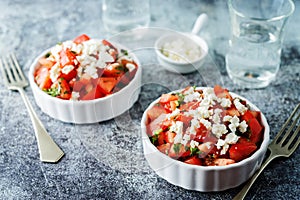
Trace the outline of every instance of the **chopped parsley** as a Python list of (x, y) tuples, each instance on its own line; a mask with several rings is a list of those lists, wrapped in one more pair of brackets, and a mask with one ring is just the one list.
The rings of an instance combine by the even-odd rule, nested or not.
[(46, 90), (43, 90), (48, 94), (54, 97), (61, 95), (60, 94), (60, 89), (58, 88), (50, 88)]

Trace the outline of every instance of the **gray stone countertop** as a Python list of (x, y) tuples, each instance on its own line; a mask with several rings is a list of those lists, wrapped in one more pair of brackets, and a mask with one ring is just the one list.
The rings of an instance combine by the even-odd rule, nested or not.
[[(149, 166), (144, 157), (140, 132), (140, 122), (143, 112), (151, 102), (163, 93), (190, 85), (209, 86), (220, 84), (232, 91), (245, 97), (258, 106), (265, 115), (271, 128), (271, 140), (278, 131), (300, 99), (300, 26), (299, 1), (295, 1), (296, 9), (287, 26), (283, 45), (282, 64), (276, 80), (265, 89), (243, 89), (232, 83), (227, 74), (224, 63), (224, 56), (227, 50), (230, 25), (226, 1), (209, 0), (167, 1), (151, 0), (151, 20), (150, 27), (155, 27), (135, 41), (124, 39), (123, 34), (113, 36), (106, 33), (101, 23), (101, 0), (70, 1), (48, 0), (36, 1), (0, 0), (0, 56), (4, 55), (11, 51), (15, 52), (26, 75), (33, 60), (40, 53), (58, 42), (73, 38), (84, 32), (94, 38), (107, 38), (118, 41), (131, 48), (139, 57), (143, 69), (142, 88), (139, 99), (129, 111), (109, 121), (85, 125), (77, 125), (58, 121), (43, 113), (34, 101), (31, 88), (27, 87), (25, 91), (35, 110), (52, 137), (66, 153), (62, 160), (56, 164), (44, 163), (40, 161), (32, 124), (19, 93), (7, 90), (1, 79), (0, 84), (0, 199), (223, 199), (230, 199), (241, 190), (241, 186), (221, 192), (209, 192), (205, 193), (187, 190), (173, 185), (158, 176)], [(208, 13), (209, 22), (199, 34), (208, 42), (210, 50), (208, 59), (201, 70), (187, 75), (182, 75), (166, 71), (158, 63), (154, 52), (153, 43), (162, 32), (173, 31), (189, 32), (192, 28), (195, 19), (202, 12)], [(293, 154), (289, 159), (277, 159), (268, 166), (253, 186), (246, 199), (300, 199), (300, 148)]]

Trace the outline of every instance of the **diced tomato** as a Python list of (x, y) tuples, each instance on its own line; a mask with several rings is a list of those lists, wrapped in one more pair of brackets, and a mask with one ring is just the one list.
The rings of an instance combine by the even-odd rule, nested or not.
[(113, 77), (102, 77), (98, 79), (98, 83), (97, 83), (100, 88), (102, 93), (105, 94), (111, 94), (117, 82), (117, 79)]
[(198, 101), (196, 102), (191, 102), (185, 103), (181, 105), (180, 105), (179, 109), (182, 110), (193, 110), (197, 108), (197, 106), (198, 108), (200, 103)]
[(221, 98), (225, 98), (232, 99), (232, 98), (228, 90), (223, 88), (219, 85), (215, 85), (214, 90), (215, 93), (217, 97)]
[(226, 114), (231, 116), (235, 116), (235, 115), (239, 117), (240, 115), (239, 111), (234, 107), (232, 107), (226, 110)]
[(158, 145), (161, 145), (166, 143), (165, 138), (166, 140), (166, 136), (165, 132), (162, 132), (158, 134), (157, 137)]
[(148, 121), (149, 122), (153, 121), (161, 115), (161, 114), (166, 113), (163, 107), (159, 104), (155, 105), (151, 108), (151, 109), (147, 111), (147, 115)]
[(183, 122), (184, 126), (184, 128), (186, 128), (190, 126), (190, 123), (193, 118), (194, 117), (183, 115), (185, 114), (181, 113), (177, 116), (177, 121), (179, 121)]
[(198, 142), (203, 143), (206, 138), (208, 137), (210, 133), (207, 129), (203, 124), (202, 125), (201, 123), (199, 128), (197, 128), (196, 137), (193, 139)]
[(85, 34), (83, 34), (77, 37), (73, 40), (74, 43), (79, 44), (85, 41), (91, 40), (90, 39), (90, 37)]
[(104, 68), (102, 76), (105, 77), (120, 77), (127, 72), (127, 68), (126, 68), (118, 63), (113, 63), (108, 65)]
[(101, 91), (99, 87), (93, 87), (92, 90), (91, 90), (85, 95), (80, 99), (83, 100), (91, 100), (103, 97), (104, 96), (106, 96), (102, 93), (101, 92)]
[(75, 68), (72, 70), (67, 74), (61, 73), (59, 77), (62, 78), (63, 78), (68, 81), (69, 81), (77, 76), (77, 71)]
[(165, 134), (165, 141), (168, 143), (173, 143), (174, 141), (174, 139), (176, 135), (176, 133), (169, 131), (168, 130)]
[(67, 65), (73, 65), (75, 66), (74, 60), (76, 60), (76, 55), (72, 53), (70, 49), (64, 49), (66, 50), (62, 49), (64, 50), (60, 51), (60, 63), (62, 67), (66, 66)]
[(108, 46), (111, 48), (112, 48), (117, 51), (116, 47), (115, 47), (108, 41), (104, 39), (103, 38), (102, 43), (103, 45)]
[(168, 144), (164, 144), (157, 146), (157, 149), (164, 154), (168, 155), (169, 151), (171, 146), (170, 143), (166, 143)]
[(42, 66), (46, 67), (50, 69), (50, 68), (56, 63), (44, 57), (43, 57), (41, 58), (40, 58), (38, 62), (42, 65), (40, 66)]
[(254, 117), (251, 111), (249, 110), (248, 110), (243, 114), (245, 115), (241, 116), (242, 120), (245, 120), (248, 124), (249, 122), (253, 117), (254, 119)]
[(185, 163), (195, 165), (202, 165), (202, 163), (201, 159), (196, 156), (192, 156), (194, 157), (191, 157), (184, 161)]
[(38, 85), (41, 89), (46, 89), (46, 90), (50, 88), (52, 84), (52, 82), (50, 78), (50, 73), (48, 68), (46, 67), (40, 67), (36, 72), (35, 76), (35, 80)]
[(257, 143), (261, 141), (262, 136), (262, 132), (263, 128), (262, 127), (256, 118), (252, 118), (249, 123), (250, 131), (251, 131), (250, 136), (250, 141), (254, 142), (252, 143)]
[(149, 136), (153, 136), (155, 131), (160, 129), (161, 127), (160, 122), (161, 124), (162, 119), (163, 121), (166, 116), (166, 114), (162, 114), (157, 118), (156, 118), (147, 125), (147, 134), (148, 132)]
[(63, 99), (68, 99), (66, 100), (70, 99), (71, 95), (71, 90), (68, 83), (65, 79), (61, 78), (60, 77), (57, 81), (52, 84), (51, 88), (57, 88), (59, 92), (59, 95), (56, 97)]
[(190, 153), (189, 149), (186, 149), (184, 145), (179, 143), (180, 144), (172, 144), (170, 148), (169, 153), (168, 155), (173, 158), (177, 158), (189, 156), (190, 154)]
[(230, 148), (229, 149), (229, 157), (237, 162), (246, 158), (250, 156), (257, 148), (256, 144), (252, 143), (254, 142), (249, 142), (245, 140), (241, 140), (241, 141), (235, 144), (232, 144)]
[(73, 91), (78, 92), (80, 91), (87, 85), (91, 82), (91, 80), (86, 78), (82, 78), (80, 79), (75, 81), (73, 88)]
[(159, 102), (165, 104), (165, 103), (169, 103), (171, 101), (178, 100), (178, 96), (173, 94), (162, 94), (162, 96), (160, 98)]

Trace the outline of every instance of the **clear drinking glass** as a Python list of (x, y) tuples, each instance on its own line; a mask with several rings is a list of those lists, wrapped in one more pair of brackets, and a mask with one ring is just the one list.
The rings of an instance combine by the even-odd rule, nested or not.
[(111, 33), (117, 33), (128, 30), (140, 27), (145, 27), (149, 25), (150, 19), (150, 0), (103, 0), (102, 5), (102, 18), (104, 26), (107, 31)]
[(226, 69), (231, 79), (236, 83), (247, 88), (262, 88), (268, 86), (271, 81), (274, 80), (279, 69), (280, 65), (281, 48), (282, 44), (284, 28), (288, 18), (294, 11), (295, 7), (292, 0), (228, 0), (228, 4), (231, 21), (231, 37), (229, 41), (229, 50), (226, 56)]

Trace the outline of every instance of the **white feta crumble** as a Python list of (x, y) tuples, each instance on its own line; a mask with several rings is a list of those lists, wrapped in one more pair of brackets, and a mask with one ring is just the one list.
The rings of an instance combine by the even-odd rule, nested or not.
[(78, 100), (80, 96), (79, 92), (76, 92), (72, 91), (71, 98), (70, 99), (74, 101), (77, 101)]
[(230, 99), (226, 98), (221, 98), (220, 103), (221, 106), (225, 108), (227, 108), (231, 106), (232, 104)]
[(241, 103), (240, 100), (241, 99), (235, 98), (233, 102), (235, 106), (239, 112), (240, 113), (243, 115), (245, 112), (246, 111), (249, 109)]
[(60, 52), (61, 52), (63, 48), (61, 44), (59, 44), (55, 45), (52, 49), (51, 47), (51, 54), (54, 58), (55, 60), (53, 61), (59, 62), (60, 60)]
[(131, 72), (136, 68), (134, 64), (130, 63), (128, 63), (127, 62), (126, 67), (129, 71), (130, 72)]
[(180, 115), (180, 109), (176, 108), (172, 113), (167, 114), (166, 118), (169, 120), (172, 118), (176, 117), (179, 113)]
[(61, 70), (63, 74), (67, 74), (72, 71), (75, 67), (72, 65), (68, 65), (64, 66)]
[(205, 119), (200, 119), (200, 123), (201, 123), (205, 126), (207, 130), (210, 130), (212, 127), (211, 122)]
[(53, 83), (55, 82), (60, 74), (61, 69), (59, 64), (58, 62), (54, 64), (50, 70), (50, 78)]
[(227, 115), (223, 117), (223, 121), (225, 122), (229, 122), (232, 118), (232, 116), (228, 115)]
[(199, 142), (192, 140), (190, 142), (190, 146), (193, 148), (198, 147), (199, 143)]
[(238, 117), (236, 116), (235, 116), (230, 119), (230, 124), (228, 126), (231, 131), (235, 133), (236, 132), (236, 128), (239, 127), (239, 121), (240, 121)]
[(190, 139), (190, 135), (186, 134), (185, 134), (182, 139), (181, 144), (185, 145), (185, 147)]
[(245, 120), (243, 120), (239, 125), (239, 131), (243, 133), (247, 131), (247, 128), (248, 126)]
[(199, 128), (200, 127), (200, 123), (198, 119), (193, 118), (191, 121), (191, 127), (195, 128)]
[(113, 62), (114, 60), (114, 59), (110, 54), (105, 51), (100, 51), (99, 56), (98, 63), (97, 61), (97, 66), (99, 66), (101, 68), (105, 67), (107, 62)]
[(92, 78), (96, 79), (97, 78), (98, 78), (97, 70), (95, 66), (93, 65), (87, 65), (84, 71), (84, 72)]
[(227, 134), (225, 138), (225, 142), (229, 144), (233, 144), (237, 143), (238, 139), (239, 141), (240, 136), (238, 136), (234, 133), (230, 132), (232, 133)]
[(171, 125), (169, 130), (172, 132), (175, 132), (177, 136), (178, 134), (182, 135), (183, 131), (183, 122), (179, 121), (176, 121), (175, 123)]
[(181, 143), (182, 139), (182, 134), (176, 134), (176, 136), (174, 138), (174, 144), (178, 144)]
[(224, 134), (228, 132), (225, 125), (223, 124), (213, 124), (212, 129), (212, 133), (218, 138), (219, 138)]
[(213, 122), (216, 124), (222, 123), (221, 122), (220, 115), (222, 112), (222, 110), (218, 108), (214, 110), (214, 115), (212, 117)]

